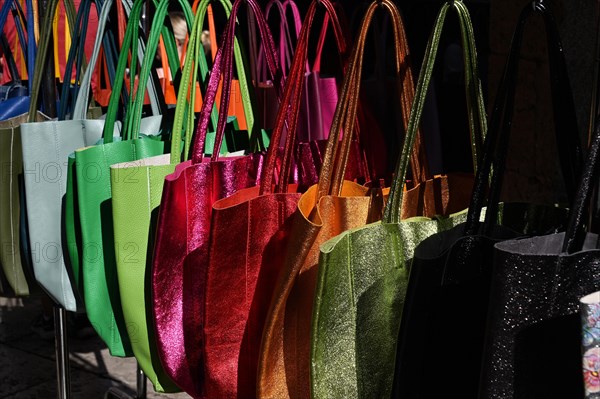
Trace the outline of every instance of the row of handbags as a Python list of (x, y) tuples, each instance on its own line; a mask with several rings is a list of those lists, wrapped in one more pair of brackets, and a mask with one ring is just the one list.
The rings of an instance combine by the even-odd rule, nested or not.
[[(332, 26), (340, 53), (347, 54), (346, 38), (335, 6), (327, 0), (311, 2), (302, 24), (287, 73), (262, 11), (254, 0), (222, 2), (229, 19), (209, 73), (200, 37), (210, 1), (178, 2), (191, 29), (184, 62), (176, 56), (172, 35), (163, 23), (171, 2), (158, 1), (145, 47), (138, 39), (143, 1), (137, 0), (128, 7), (129, 17), (113, 76), (125, 76), (126, 67), (137, 72), (136, 88), (123, 89), (123, 80), (115, 78), (105, 120), (86, 119), (92, 68), (85, 70), (70, 120), (33, 123), (50, 19), (42, 27), (28, 122), (11, 131), (21, 134), (25, 191), (11, 185), (11, 204), (21, 204), (16, 231), (27, 231), (25, 242), (43, 249), (30, 259), (36, 280), (55, 301), (70, 310), (85, 310), (95, 329), (115, 356), (134, 355), (159, 392), (182, 389), (194, 397), (435, 397), (430, 380), (433, 359), (452, 359), (453, 365), (436, 377), (449, 395), (495, 397), (575, 397), (583, 387), (577, 323), (572, 323), (579, 297), (599, 289), (593, 251), (593, 237), (584, 247), (585, 211), (597, 170), (598, 134), (594, 139), (584, 168), (561, 44), (551, 12), (542, 4), (527, 7), (521, 16), (488, 131), (470, 15), (461, 0), (445, 3), (438, 14), (415, 90), (401, 15), (391, 0), (375, 1), (368, 6), (346, 66), (330, 122), (321, 116), (317, 131), (328, 130), (329, 136), (307, 134), (302, 109), (315, 105), (306, 73), (310, 36), (316, 13), (322, 6), (327, 14), (322, 32)], [(543, 14), (548, 34), (557, 143), (571, 212), (559, 207), (499, 202), (507, 153), (522, 28), (532, 12)], [(476, 175), (452, 173), (430, 176), (419, 127), (446, 16), (451, 10), (459, 17), (471, 146)], [(403, 138), (391, 188), (378, 187), (364, 149), (378, 140), (379, 129), (369, 129), (369, 110), (361, 104), (362, 65), (367, 33), (377, 9), (384, 8), (392, 29)], [(267, 72), (259, 75), (280, 101), (272, 132), (265, 131), (249, 95), (235, 22), (244, 3), (251, 12), (262, 43), (258, 58)], [(146, 87), (150, 87), (149, 101), (165, 116), (163, 95), (152, 79), (153, 60), (161, 41), (170, 69), (181, 76), (172, 124), (159, 114), (142, 118)], [(113, 0), (105, 0), (100, 8), (99, 29), (90, 65), (96, 65), (101, 46), (107, 52), (105, 28)], [(243, 122), (232, 115), (233, 82), (238, 82), (244, 110)], [(545, 324), (563, 316), (572, 321), (561, 327)], [(515, 238), (563, 230), (567, 232), (526, 239)], [(197, 122), (193, 119), (200, 91), (203, 97)], [(537, 359), (552, 367), (552, 372), (539, 372)], [(116, 122), (120, 107), (126, 110), (123, 123)], [(138, 71), (136, 55), (143, 47), (144, 54)], [(370, 187), (357, 184), (360, 179), (372, 181)], [(541, 327), (546, 340), (536, 342)], [(4, 263), (4, 275), (14, 276)]]

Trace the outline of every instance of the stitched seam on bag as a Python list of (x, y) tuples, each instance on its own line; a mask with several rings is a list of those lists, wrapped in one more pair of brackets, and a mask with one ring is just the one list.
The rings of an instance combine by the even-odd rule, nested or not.
[[(251, 199), (248, 203), (248, 214), (247, 212), (248, 225), (246, 243), (245, 269), (245, 305), (247, 306), (249, 301), (248, 300), (248, 264), (250, 253), (250, 241), (252, 229), (252, 203)], [(248, 317), (247, 326), (247, 330), (250, 334), (250, 325), (251, 321)], [(250, 356), (246, 356), (247, 359), (250, 359)], [(248, 347), (247, 352), (251, 351)], [(249, 310), (251, 306), (250, 302), (250, 304)], [(251, 364), (250, 367), (251, 370)]]
[(14, 205), (13, 200), (13, 168), (14, 156), (13, 158), (14, 150), (14, 130), (15, 129), (11, 130), (11, 135), (9, 169), (9, 208), (10, 214), (9, 216), (10, 220), (11, 242), (11, 252), (12, 260), (11, 264), (12, 272), (14, 276), (16, 282), (16, 286), (17, 290), (20, 285), (18, 273), (16, 272), (15, 261), (15, 247), (14, 243), (15, 241), (14, 237), (13, 208)]
[[(111, 315), (111, 319), (109, 327), (110, 329), (110, 333), (111, 343), (114, 344), (122, 343), (120, 339), (117, 341), (115, 332), (116, 322), (116, 316), (112, 308), (110, 309)], [(107, 198), (112, 200), (111, 193), (111, 183), (109, 178), (108, 180), (108, 184), (105, 186)], [(106, 152), (106, 147), (102, 145), (102, 153), (104, 160), (104, 165), (110, 165)], [(104, 254), (104, 244), (101, 237), (100, 241), (101, 249), (101, 253)], [(106, 274), (106, 263), (104, 258), (102, 255), (102, 265)], [(106, 284), (107, 290), (107, 294), (110, 299), (110, 294), (108, 286), (109, 282), (107, 280)], [(123, 348), (124, 350), (124, 345), (121, 345)]]
[[(185, 215), (185, 235), (186, 233), (185, 241), (186, 245), (185, 248), (185, 252), (184, 257), (189, 253), (190, 234), (189, 233), (190, 225), (188, 215), (188, 202), (189, 204), (188, 195), (190, 194), (188, 190), (187, 174), (187, 170), (182, 171), (183, 183), (185, 195), (184, 194), (185, 202), (185, 207), (184, 211)], [(166, 214), (166, 208), (165, 211)]]
[[(350, 286), (352, 306), (351, 316), (352, 318), (352, 327), (357, 325), (356, 317), (357, 313), (357, 306), (355, 286), (352, 262), (353, 257), (352, 257), (351, 253), (354, 246), (352, 242), (353, 234), (349, 233), (345, 241), (348, 249), (344, 252), (347, 254), (346, 264)], [(358, 377), (356, 383), (356, 388), (358, 392), (362, 391), (360, 385), (360, 380)], [(356, 355), (354, 358), (354, 364), (355, 370), (358, 370), (358, 359)], [(354, 341), (356, 342), (357, 335), (354, 327)]]
[[(61, 286), (61, 291), (63, 298), (63, 304), (68, 307), (66, 288), (63, 283), (65, 278), (66, 266), (63, 261), (59, 263)], [(60, 137), (57, 132), (56, 123), (52, 123), (52, 130), (54, 138), (55, 150), (56, 161), (60, 169)], [(60, 188), (62, 187), (62, 169), (58, 179), (58, 184), (57, 189), (58, 193), (57, 198), (57, 203), (62, 204), (62, 196), (60, 192)], [(57, 247), (60, 249), (59, 258), (62, 259), (62, 249), (61, 244), (57, 244)]]

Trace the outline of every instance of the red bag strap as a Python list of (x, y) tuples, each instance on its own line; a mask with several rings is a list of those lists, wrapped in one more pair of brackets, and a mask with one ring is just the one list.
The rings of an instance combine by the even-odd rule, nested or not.
[(256, 17), (258, 28), (265, 46), (267, 62), (275, 87), (279, 89), (282, 74), (277, 59), (273, 39), (261, 10), (255, 0), (236, 0), (233, 5), (222, 42), (216, 55), (212, 71), (209, 80), (206, 94), (202, 108), (199, 121), (195, 135), (192, 154), (192, 160), (194, 164), (202, 162), (204, 155), (204, 147), (211, 113), (215, 100), (220, 80), (223, 74), (222, 92), (212, 160), (217, 162), (224, 135), (228, 107), (230, 99), (230, 92), (233, 75), (233, 60), (236, 22), (240, 5), (244, 3), (249, 6)]
[(312, 0), (304, 20), (297, 45), (290, 73), (287, 79), (282, 101), (271, 138), (271, 142), (261, 179), (260, 194), (271, 194), (278, 152), (277, 144), (280, 140), (287, 125), (287, 132), (280, 175), (278, 183), (277, 192), (287, 192), (292, 161), (296, 140), (296, 131), (304, 80), (304, 72), (307, 58), (309, 39), (317, 7), (323, 4), (332, 23), (339, 52), (344, 60), (346, 52), (346, 41), (336, 15), (336, 11), (330, 0)]

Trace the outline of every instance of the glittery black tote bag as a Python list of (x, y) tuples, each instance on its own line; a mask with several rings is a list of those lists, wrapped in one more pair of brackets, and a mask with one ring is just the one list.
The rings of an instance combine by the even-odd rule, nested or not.
[(494, 247), (494, 267), (484, 356), (482, 370), (480, 397), (499, 399), (507, 398), (548, 399), (581, 398), (584, 394), (581, 366), (581, 329), (578, 311), (580, 298), (600, 289), (600, 245), (597, 234), (586, 233), (587, 212), (594, 183), (598, 181), (598, 169), (600, 157), (600, 125), (597, 125), (575, 203), (572, 209), (566, 232), (503, 242)]
[[(554, 106), (555, 132), (562, 175), (569, 203), (575, 202), (582, 163), (575, 113), (559, 37), (552, 15), (543, 5), (536, 8), (529, 5), (520, 16), (507, 63), (492, 114), (482, 162), (479, 166), (466, 222), (446, 231), (430, 236), (416, 248), (411, 268), (398, 342), (393, 398), (438, 398), (440, 393), (437, 389), (432, 389), (433, 377), (436, 386), (443, 387), (444, 397), (476, 398), (478, 394), (491, 283), (493, 274), (493, 250), (496, 243), (526, 235), (537, 235), (566, 230), (568, 214), (565, 208), (527, 203), (500, 203), (500, 195), (510, 136), (510, 127), (514, 105), (519, 54), (525, 24), (534, 11), (543, 15), (547, 32)], [(492, 168), (494, 172), (488, 190), (488, 177)], [(485, 218), (481, 222), (483, 206), (487, 206)], [(431, 367), (441, 367), (438, 373)]]

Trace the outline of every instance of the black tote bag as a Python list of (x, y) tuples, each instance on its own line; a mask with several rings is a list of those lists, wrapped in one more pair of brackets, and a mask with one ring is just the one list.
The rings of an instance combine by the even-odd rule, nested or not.
[(499, 399), (506, 398), (549, 399), (580, 398), (584, 395), (581, 359), (581, 326), (578, 311), (580, 298), (600, 289), (600, 244), (596, 234), (586, 232), (587, 213), (592, 190), (599, 177), (598, 168), (600, 157), (600, 124), (597, 124), (575, 203), (572, 209), (566, 232), (523, 239), (511, 240), (497, 244), (494, 249), (494, 266), (481, 384), (480, 397)]
[[(478, 392), (492, 271), (493, 248), (496, 243), (525, 235), (545, 234), (566, 229), (567, 211), (563, 208), (525, 203), (499, 203), (503, 174), (507, 156), (518, 71), (518, 61), (524, 26), (533, 12), (540, 12), (544, 18), (548, 38), (555, 123), (561, 170), (570, 203), (574, 201), (581, 164), (581, 154), (574, 107), (559, 37), (552, 14), (542, 6), (534, 8), (530, 4), (523, 11), (519, 19), (493, 112), (481, 165), (479, 165), (467, 222), (424, 240), (416, 249), (411, 268), (398, 342), (394, 398), (437, 398), (441, 392), (432, 388), (433, 378), (437, 387), (443, 387), (444, 397), (476, 398)], [(487, 199), (486, 221), (480, 224), (480, 215)], [(488, 191), (488, 178), (493, 165), (494, 174)], [(441, 367), (438, 373), (431, 367)]]

